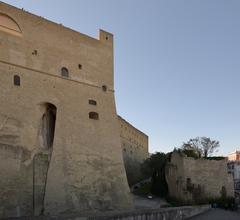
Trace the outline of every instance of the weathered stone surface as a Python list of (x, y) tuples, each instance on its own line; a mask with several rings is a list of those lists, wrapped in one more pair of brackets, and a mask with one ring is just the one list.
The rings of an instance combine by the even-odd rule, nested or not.
[[(195, 196), (206, 198), (220, 198), (221, 194), (222, 187), (225, 187), (228, 196), (234, 196), (234, 186), (233, 179), (232, 175), (228, 173), (227, 166), (227, 160), (223, 160), (215, 161), (217, 160), (196, 159), (184, 156), (174, 151), (171, 156), (171, 162), (167, 164), (166, 171), (166, 177), (168, 185), (169, 191), (170, 196), (183, 200), (193, 200)], [(197, 195), (194, 195), (194, 189), (198, 189), (200, 190)]]
[(138, 182), (143, 179), (140, 166), (143, 161), (149, 157), (148, 146), (148, 136), (133, 126), (128, 122), (122, 118), (123, 117), (118, 116), (120, 129), (120, 133), (122, 150), (123, 156), (128, 182), (130, 186)]
[[(178, 220), (187, 219), (193, 216), (195, 216), (205, 212), (211, 209), (209, 205), (204, 205), (206, 206), (191, 206), (171, 208), (166, 208), (151, 210), (146, 210), (126, 212), (111, 212), (99, 214), (93, 214), (93, 213), (77, 215), (55, 216), (36, 217), (33, 219), (40, 220)], [(15, 219), (10, 219), (13, 220), (32, 220), (32, 218), (13, 218)]]
[[(119, 132), (119, 127), (114, 98), (113, 81), (113, 35), (101, 30), (99, 39), (95, 39), (21, 10), (0, 2), (0, 76), (0, 159), (0, 217), (15, 216), (27, 216), (42, 213), (42, 205), (45, 214), (55, 214), (72, 212), (132, 209), (131, 199), (123, 163)], [(56, 110), (56, 116), (53, 144), (49, 138), (44, 138), (49, 132), (51, 127), (50, 120), (46, 120), (47, 127), (43, 129), (44, 123), (44, 116), (47, 112), (47, 106), (54, 106)], [(89, 119), (89, 112), (98, 112), (99, 120)], [(66, 67), (69, 72), (69, 77), (62, 77), (61, 72), (61, 67)], [(14, 75), (20, 76), (20, 85), (14, 85)], [(88, 99), (96, 100), (97, 106), (89, 105)], [(101, 88), (105, 85), (106, 92)]]

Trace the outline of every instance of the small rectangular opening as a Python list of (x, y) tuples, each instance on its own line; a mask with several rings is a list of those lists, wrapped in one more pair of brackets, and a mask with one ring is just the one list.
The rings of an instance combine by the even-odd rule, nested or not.
[(97, 105), (97, 102), (94, 100), (89, 100), (89, 104), (92, 105)]
[(20, 86), (20, 76), (16, 75), (14, 75), (14, 85), (16, 86)]

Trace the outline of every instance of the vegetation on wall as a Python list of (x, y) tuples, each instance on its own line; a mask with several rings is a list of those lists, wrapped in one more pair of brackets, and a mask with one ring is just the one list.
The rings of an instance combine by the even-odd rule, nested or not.
[[(141, 164), (141, 171), (145, 179), (151, 177), (151, 183), (143, 186), (139, 191), (141, 195), (145, 194), (150, 193), (157, 196), (166, 197), (168, 196), (168, 187), (165, 175), (165, 168), (167, 164), (170, 160), (172, 152), (166, 154), (161, 152), (157, 152), (153, 154)], [(177, 149), (173, 149), (182, 155), (185, 155), (197, 159), (201, 158), (213, 160), (217, 160), (226, 159), (223, 157), (207, 157), (217, 150), (219, 146), (219, 141), (211, 140), (210, 138), (202, 137), (196, 137), (198, 138), (191, 139), (187, 142), (182, 144), (181, 148)], [(187, 187), (189, 191), (192, 189), (193, 196), (197, 203), (202, 203), (202, 199), (203, 189), (197, 185), (193, 187), (190, 183)]]
[(235, 198), (230, 196), (227, 196), (227, 192), (225, 187), (223, 186), (220, 192), (218, 197), (212, 197), (204, 196), (204, 189), (199, 185), (195, 187), (189, 182), (187, 187), (187, 191), (191, 192), (193, 196), (193, 199), (188, 199), (190, 200), (184, 199), (182, 199), (174, 197), (168, 197), (166, 198), (169, 203), (173, 206), (179, 207), (177, 206), (196, 205), (210, 204), (215, 208), (221, 208), (235, 210), (237, 207), (235, 202)]

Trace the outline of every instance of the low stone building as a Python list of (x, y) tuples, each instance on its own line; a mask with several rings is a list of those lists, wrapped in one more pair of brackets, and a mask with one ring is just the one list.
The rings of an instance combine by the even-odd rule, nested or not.
[(233, 180), (232, 175), (228, 173), (227, 166), (227, 160), (218, 160), (196, 159), (189, 157), (183, 155), (177, 152), (173, 152), (171, 156), (171, 160), (166, 167), (166, 178), (168, 185), (170, 198), (171, 197), (178, 199), (182, 201), (196, 201), (214, 198), (219, 198), (223, 190), (227, 192), (227, 196), (234, 196), (234, 184)]
[(234, 182), (235, 197), (238, 199), (238, 203), (240, 200), (240, 161), (229, 161), (228, 164), (228, 172), (232, 174)]
[(228, 154), (228, 160), (231, 161), (240, 161), (240, 151), (238, 150), (237, 150), (233, 152)]
[(128, 122), (121, 117), (119, 115), (118, 117), (120, 128), (120, 134), (122, 150), (123, 156), (128, 182), (130, 186), (136, 183), (141, 180), (143, 178), (141, 174), (140, 166), (143, 161), (149, 157), (148, 146), (148, 136), (136, 128)]

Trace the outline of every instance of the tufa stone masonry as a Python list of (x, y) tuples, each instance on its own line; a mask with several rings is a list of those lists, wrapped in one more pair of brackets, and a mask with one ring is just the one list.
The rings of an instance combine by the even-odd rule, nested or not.
[(228, 173), (227, 166), (227, 160), (218, 160), (196, 159), (182, 155), (177, 152), (173, 152), (171, 156), (171, 161), (167, 164), (166, 169), (166, 179), (168, 184), (169, 192), (169, 196), (183, 201), (196, 201), (198, 200), (203, 201), (207, 199), (220, 198), (223, 188), (229, 198), (234, 196), (234, 184), (233, 180), (232, 175)]
[(141, 163), (149, 157), (148, 148), (148, 136), (133, 126), (128, 122), (119, 116), (118, 115), (120, 127), (120, 133), (122, 149), (124, 162), (127, 176), (128, 182), (130, 186), (142, 180), (141, 167), (140, 168)]
[[(123, 125), (127, 123), (116, 115), (113, 78), (113, 35), (100, 29), (99, 39), (95, 39), (6, 4), (0, 1), (0, 137), (0, 218), (21, 216), (54, 215), (69, 213), (95, 212), (117, 210), (132, 210), (132, 201), (123, 162), (121, 142), (130, 144), (130, 140), (123, 141), (125, 135), (123, 130), (121, 138), (119, 123)], [(139, 153), (134, 160), (141, 161), (148, 156), (147, 136), (140, 132), (132, 131), (138, 135), (138, 142), (132, 145), (134, 153), (139, 149)], [(128, 160), (124, 152), (125, 163), (128, 171)], [(122, 148), (130, 151), (131, 147)]]

